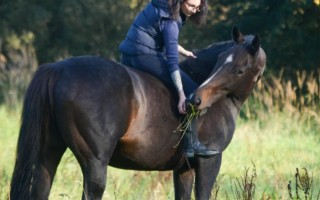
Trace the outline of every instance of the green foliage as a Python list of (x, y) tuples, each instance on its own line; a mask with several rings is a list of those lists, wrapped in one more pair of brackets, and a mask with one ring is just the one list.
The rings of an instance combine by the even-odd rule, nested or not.
[(24, 93), (33, 73), (37, 67), (37, 59), (35, 54), (35, 50), (33, 46), (34, 35), (32, 32), (28, 32), (24, 31), (19, 35), (11, 31), (10, 34), (6, 34), (3, 38), (3, 43), (0, 42), (0, 50), (3, 48), (3, 55), (1, 51), (0, 52), (0, 104), (4, 103), (9, 106), (12, 107), (20, 103)]
[[(2, 0), (0, 6), (0, 23), (1, 27), (0, 36), (11, 31), (19, 35), (23, 31), (32, 32), (35, 36), (35, 46), (40, 63), (52, 61), (70, 56), (89, 54), (97, 54), (114, 59), (119, 59), (118, 46), (125, 35), (134, 18), (149, 0), (127, 0), (123, 1), (99, 0), (68, 0), (64, 1), (58, 0), (48, 0), (44, 1), (32, 0), (25, 1), (11, 0)], [(182, 30), (181, 43), (189, 48), (201, 48), (216, 41), (229, 40), (231, 28), (236, 25), (245, 33), (258, 33), (262, 38), (263, 45), (269, 58), (268, 62), (269, 68), (277, 70), (281, 67), (292, 69), (302, 68), (311, 70), (319, 68), (320, 54), (317, 46), (320, 42), (318, 35), (320, 24), (320, 6), (311, 1), (301, 0), (297, 1), (289, 0), (284, 1), (266, 0), (240, 2), (233, 0), (227, 0), (221, 1), (213, 0), (209, 2), (210, 6), (207, 24), (196, 31), (193, 25), (189, 23)]]
[[(3, 24), (6, 31), (13, 31), (17, 33), (24, 31), (30, 31), (35, 34), (35, 45), (40, 63), (49, 62), (64, 58), (70, 56), (89, 54), (98, 54), (110, 58), (114, 58), (118, 52), (118, 46), (120, 42), (125, 36), (127, 30), (134, 17), (143, 5), (141, 1), (110, 1), (92, 0), (87, 1), (79, 0), (68, 0), (64, 1), (50, 0), (43, 1), (31, 0), (28, 1), (8, 0), (0, 6), (0, 14), (1, 24)], [(4, 33), (0, 34), (0, 38)]]
[(317, 50), (320, 39), (318, 36), (320, 25), (320, 6), (312, 2), (308, 3), (304, 0), (295, 1), (291, 0), (281, 1), (272, 0), (244, 1), (225, 0), (223, 1), (214, 0), (209, 1), (210, 7), (207, 25), (198, 31), (194, 31), (194, 27), (188, 23), (183, 32), (182, 42), (189, 45), (189, 48), (197, 47), (201, 48), (205, 45), (216, 41), (227, 40), (231, 39), (231, 27), (238, 26), (243, 33), (248, 33), (259, 34), (262, 39), (262, 45), (267, 54), (268, 60), (268, 68), (277, 71), (281, 68), (292, 69), (300, 69), (315, 70), (319, 67), (320, 59), (320, 51)]
[[(19, 85), (11, 83), (18, 81), (11, 77), (16, 75), (30, 77), (37, 63), (44, 63), (51, 62), (71, 56), (90, 54), (98, 55), (115, 60), (119, 60), (118, 46), (125, 36), (134, 18), (150, 0), (126, 0), (122, 1), (100, 0), (47, 0), (43, 1), (35, 0), (0, 0), (0, 68), (1, 72), (0, 79), (0, 102), (14, 102), (10, 100), (6, 100), (14, 87), (22, 88), (17, 90), (13, 96), (19, 101), (23, 95), (25, 86), (21, 85), (27, 85), (29, 78)], [(262, 39), (262, 45), (268, 55), (268, 71), (278, 71), (283, 68), (287, 71), (302, 69), (316, 73), (320, 63), (320, 52), (317, 47), (320, 42), (318, 35), (320, 24), (320, 7), (318, 1), (303, 0), (295, 1), (291, 0), (281, 1), (272, 0), (244, 1), (226, 0), (222, 1), (212, 0), (209, 4), (209, 10), (207, 22), (205, 26), (195, 28), (191, 23), (186, 23), (182, 30), (180, 37), (180, 43), (190, 49), (200, 49), (214, 42), (231, 39), (230, 32), (233, 26), (238, 26), (243, 33), (258, 33)], [(293, 77), (289, 74), (285, 74), (289, 80)], [(13, 67), (17, 72), (11, 72)]]

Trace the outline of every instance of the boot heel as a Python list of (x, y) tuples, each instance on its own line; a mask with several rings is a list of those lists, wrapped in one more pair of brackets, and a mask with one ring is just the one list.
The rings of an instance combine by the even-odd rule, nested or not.
[(205, 146), (198, 140), (199, 141), (195, 142), (193, 146), (194, 150), (194, 154), (195, 156), (204, 157), (210, 157), (219, 153), (219, 151), (213, 150), (208, 149), (206, 146)]

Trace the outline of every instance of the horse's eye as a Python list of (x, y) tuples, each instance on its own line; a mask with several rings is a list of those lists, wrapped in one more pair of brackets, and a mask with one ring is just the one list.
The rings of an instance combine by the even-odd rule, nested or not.
[(243, 71), (239, 69), (238, 68), (235, 72), (235, 75), (239, 76), (243, 74)]

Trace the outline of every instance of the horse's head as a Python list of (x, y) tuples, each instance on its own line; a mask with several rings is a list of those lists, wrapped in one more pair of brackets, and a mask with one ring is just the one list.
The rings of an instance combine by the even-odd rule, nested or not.
[(266, 55), (264, 51), (260, 46), (260, 39), (258, 35), (254, 36), (252, 40), (245, 40), (243, 36), (235, 26), (232, 32), (234, 42), (236, 43), (233, 47), (221, 53), (219, 56), (216, 64), (208, 79), (203, 82), (199, 87), (191, 96), (189, 100), (198, 110), (201, 110), (211, 106), (211, 105), (227, 95), (235, 98), (242, 102), (246, 99), (252, 90), (254, 85), (258, 81), (264, 70), (266, 62)]

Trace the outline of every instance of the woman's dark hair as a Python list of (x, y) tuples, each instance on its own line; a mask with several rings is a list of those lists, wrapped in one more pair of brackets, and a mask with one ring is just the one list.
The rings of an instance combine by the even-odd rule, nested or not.
[(205, 24), (208, 10), (208, 7), (207, 0), (201, 0), (201, 3), (199, 8), (200, 10), (196, 13), (190, 16), (190, 22), (191, 20), (194, 24), (199, 25)]
[[(194, 14), (189, 17), (190, 21), (197, 25), (200, 25), (205, 23), (208, 10), (208, 7), (207, 0), (201, 0), (200, 8), (199, 8), (200, 10)], [(172, 16), (173, 19), (178, 19), (180, 14), (180, 5), (186, 0), (168, 0), (168, 3)]]
[(168, 0), (168, 4), (172, 15), (172, 18), (176, 20), (179, 18), (180, 14), (180, 3), (184, 1), (178, 0)]

